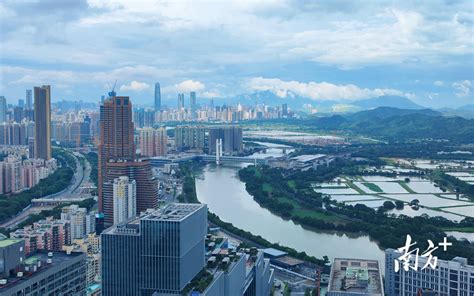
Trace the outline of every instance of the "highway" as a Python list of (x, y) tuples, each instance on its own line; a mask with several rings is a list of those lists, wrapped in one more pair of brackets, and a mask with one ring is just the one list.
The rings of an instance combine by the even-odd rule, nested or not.
[[(70, 199), (79, 198), (81, 195), (80, 187), (90, 185), (90, 177), (91, 167), (89, 162), (84, 157), (85, 167), (84, 169), (82, 165), (78, 158), (81, 157), (81, 153), (73, 152), (76, 162), (76, 170), (73, 177), (71, 184), (64, 190), (53, 194), (42, 197), (42, 198), (57, 199)], [(32, 214), (37, 214), (43, 210), (46, 210), (54, 208), (51, 206), (39, 207), (35, 207), (28, 206), (24, 210), (14, 217), (7, 221), (0, 224), (0, 227), (8, 229), (12, 229), (25, 220)]]

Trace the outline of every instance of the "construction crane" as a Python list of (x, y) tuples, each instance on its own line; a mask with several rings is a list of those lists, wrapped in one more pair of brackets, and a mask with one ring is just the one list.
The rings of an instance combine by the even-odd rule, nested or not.
[(117, 82), (117, 80), (115, 80), (115, 82), (112, 88), (112, 89), (108, 94), (109, 97), (115, 97), (116, 95), (115, 89)]

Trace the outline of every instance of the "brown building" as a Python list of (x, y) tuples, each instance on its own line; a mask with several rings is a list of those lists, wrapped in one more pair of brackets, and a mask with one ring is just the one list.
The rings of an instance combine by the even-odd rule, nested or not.
[(49, 85), (45, 85), (41, 87), (34, 87), (34, 103), (35, 125), (35, 147), (34, 145), (35, 153), (35, 158), (40, 158), (46, 160), (51, 159), (51, 106), (50, 102), (51, 100), (51, 90)]
[(100, 108), (100, 141), (98, 149), (99, 155), (98, 181), (99, 201), (99, 211), (104, 213), (104, 221), (107, 227), (113, 224), (113, 191), (111, 186), (113, 179), (122, 176), (127, 176), (131, 179), (135, 180), (137, 185), (137, 212), (157, 205), (158, 194), (156, 181), (152, 175), (151, 166), (146, 162), (136, 162), (136, 151), (134, 141), (134, 125), (132, 121), (132, 104), (129, 97), (121, 97), (113, 95), (103, 103)]
[(128, 177), (136, 182), (136, 208), (137, 214), (148, 209), (157, 207), (158, 197), (157, 181), (153, 176), (150, 161), (112, 161), (107, 162), (106, 171), (106, 176), (103, 185), (103, 205), (104, 221), (106, 225), (113, 225), (113, 185), (114, 179), (124, 176)]

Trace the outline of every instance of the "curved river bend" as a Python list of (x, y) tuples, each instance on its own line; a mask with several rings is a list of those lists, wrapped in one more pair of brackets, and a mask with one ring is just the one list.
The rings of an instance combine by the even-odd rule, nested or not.
[[(325, 254), (331, 260), (336, 257), (343, 258), (356, 258), (375, 259), (379, 260), (380, 268), (384, 270), (384, 252), (378, 247), (376, 243), (371, 241), (368, 236), (358, 236), (350, 237), (346, 234), (322, 232), (305, 229), (301, 226), (291, 221), (283, 219), (258, 205), (248, 193), (245, 188), (245, 184), (238, 179), (237, 173), (241, 166), (225, 166), (217, 167), (210, 163), (204, 168), (201, 178), (196, 179), (196, 186), (197, 196), (200, 202), (206, 203), (210, 211), (216, 214), (224, 221), (229, 222), (239, 228), (261, 236), (271, 242), (277, 242), (321, 259)], [(255, 157), (274, 156), (280, 152), (269, 148), (266, 155), (255, 155)]]

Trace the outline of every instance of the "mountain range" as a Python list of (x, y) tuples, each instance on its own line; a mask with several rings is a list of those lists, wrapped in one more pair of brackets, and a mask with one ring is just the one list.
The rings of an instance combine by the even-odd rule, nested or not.
[(452, 117), (444, 116), (441, 112), (428, 109), (401, 109), (389, 107), (379, 107), (374, 109), (362, 111), (355, 113), (349, 114), (320, 117), (313, 116), (307, 119), (304, 124), (313, 128), (324, 130), (342, 130), (389, 140), (427, 139), (426, 138), (455, 141), (461, 143), (472, 143), (474, 138), (474, 119), (468, 119), (457, 116)]

